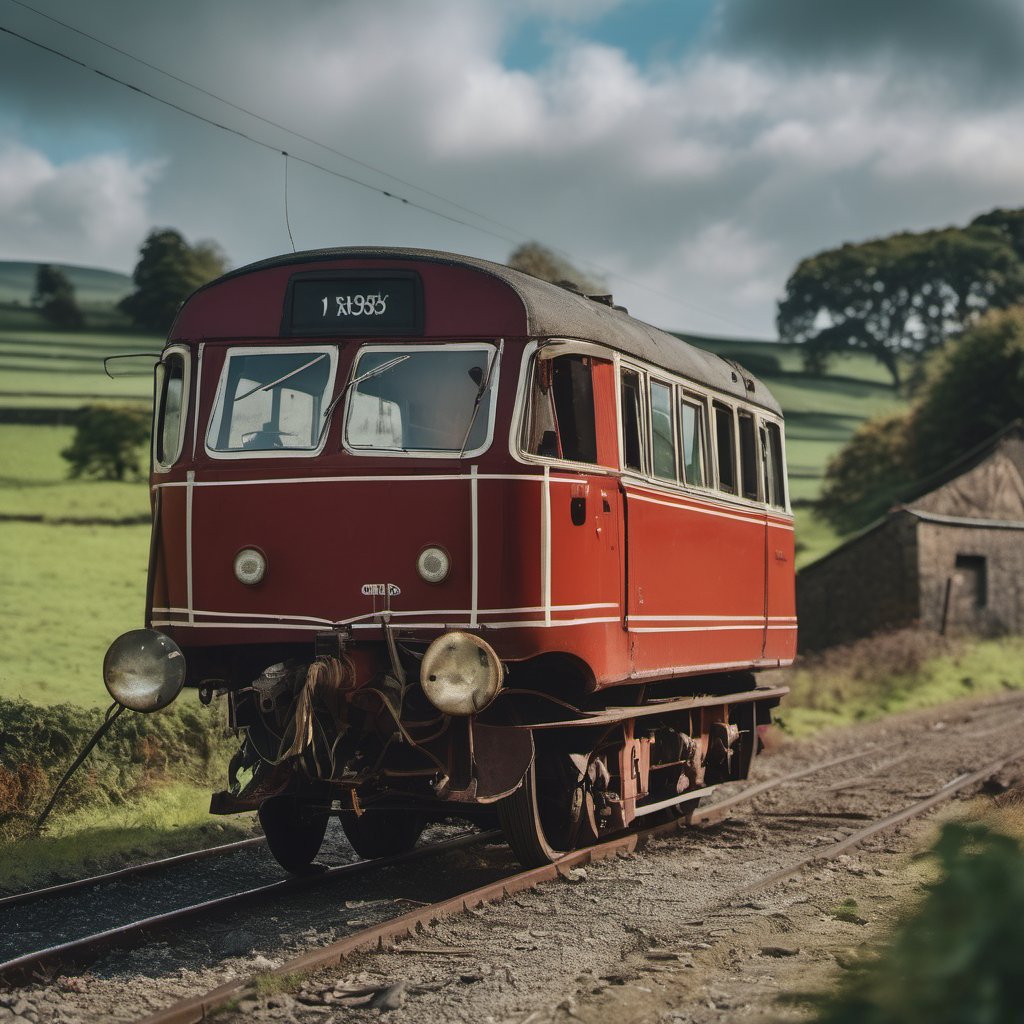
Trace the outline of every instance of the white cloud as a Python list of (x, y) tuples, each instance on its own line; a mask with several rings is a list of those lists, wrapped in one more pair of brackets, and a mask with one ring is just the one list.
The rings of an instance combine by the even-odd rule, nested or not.
[[(775, 299), (799, 258), (839, 242), (957, 222), (997, 205), (1024, 205), (1024, 101), (1015, 93), (966, 106), (929, 65), (907, 64), (886, 49), (839, 63), (765, 60), (757, 53), (715, 44), (713, 35), (674, 61), (640, 65), (621, 47), (587, 40), (588, 20), (601, 12), (585, 0), (528, 0), (530, 7), (465, 0), (305, 3), (293, 11), (265, 0), (202, 5), (195, 0), (148, 12), (146, 35), (116, 17), (128, 0), (98, 0), (108, 13), (111, 41), (312, 137), (561, 249), (609, 267), (617, 295), (641, 316), (670, 327), (772, 334)], [(16, 146), (0, 149), (0, 244), (10, 257), (64, 259), (128, 266), (152, 219), (177, 226), (191, 237), (215, 236), (239, 263), (285, 248), (281, 158), (104, 84), (94, 103), (118, 108), (106, 116), (134, 152), (172, 153), (165, 167), (108, 153), (57, 166), (38, 151)], [(298, 246), (370, 243), (427, 245), (504, 259), (513, 244), (462, 228), (295, 164), (291, 165), (291, 218)], [(546, 13), (553, 48), (548, 64), (528, 72), (503, 65), (503, 46), (527, 19)], [(256, 137), (451, 213), (438, 201), (266, 127), (246, 123)], [(45, 83), (65, 104), (82, 75), (70, 66)], [(192, 97), (184, 101), (236, 125), (240, 116)], [(47, 117), (40, 86), (33, 98), (35, 115)], [(148, 135), (132, 121), (143, 109)], [(650, 283), (655, 295), (629, 281)], [(600, 0), (603, 11), (621, 0)]]
[(151, 224), (146, 205), (147, 192), (161, 169), (161, 161), (131, 162), (124, 154), (97, 154), (58, 165), (36, 150), (13, 142), (0, 148), (0, 258), (75, 263), (131, 269), (139, 244)]

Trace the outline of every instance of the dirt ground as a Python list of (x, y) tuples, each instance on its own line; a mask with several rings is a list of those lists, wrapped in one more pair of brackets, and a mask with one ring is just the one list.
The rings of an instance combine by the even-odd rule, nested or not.
[[(916, 898), (930, 862), (913, 857), (934, 835), (936, 814), (875, 837), (845, 856), (766, 889), (758, 881), (816, 851), (824, 850), (876, 818), (908, 805), (1002, 755), (1023, 754), (1024, 697), (981, 701), (900, 716), (777, 748), (760, 758), (753, 777), (762, 780), (856, 750), (865, 756), (763, 794), (723, 822), (654, 841), (639, 853), (588, 866), (569, 881), (554, 882), (435, 925), (390, 951), (357, 955), (330, 972), (284, 985), (265, 972), (260, 993), (217, 1018), (226, 1021), (367, 1021), (383, 1019), (394, 1024), (591, 1022), (595, 1024), (640, 1024), (644, 1022), (789, 1021), (809, 1019), (809, 1008), (792, 997), (831, 986), (852, 959), (886, 936), (898, 914)], [(228, 957), (190, 952), (186, 944), (109, 957), (88, 974), (13, 994), (19, 1005), (0, 997), (0, 1020), (58, 1021), (128, 1020), (229, 979), (268, 971), (296, 952), (241, 937)], [(306, 949), (339, 936), (339, 929), (291, 921)], [(351, 899), (337, 903), (354, 927), (363, 922)], [(1002, 774), (1000, 785), (1012, 784), (1024, 765), (1023, 759)], [(967, 804), (954, 798), (938, 814), (963, 813)], [(321, 894), (322, 911), (339, 914), (328, 894)], [(497, 852), (482, 850), (463, 857), (493, 858)], [(474, 868), (465, 858), (457, 870)]]

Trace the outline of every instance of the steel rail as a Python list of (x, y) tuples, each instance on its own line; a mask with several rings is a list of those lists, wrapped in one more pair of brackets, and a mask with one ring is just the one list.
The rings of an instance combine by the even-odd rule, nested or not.
[(265, 843), (265, 837), (260, 836), (231, 843), (171, 856), (157, 860), (129, 866), (101, 874), (73, 880), (44, 888), (17, 893), (0, 898), (0, 910), (13, 906), (41, 900), (89, 887), (130, 877), (142, 875), (160, 869), (228, 854)]
[[(414, 937), (419, 929), (429, 927), (436, 922), (570, 874), (574, 867), (593, 863), (636, 850), (652, 838), (670, 834), (686, 827), (679, 821), (623, 835), (592, 847), (569, 853), (552, 864), (525, 871), (479, 888), (467, 893), (405, 914), (294, 958), (269, 973), (278, 977), (307, 975), (321, 968), (335, 965), (356, 952), (387, 948), (398, 940)], [(733, 896), (754, 892), (800, 872), (805, 867), (832, 859), (867, 838), (921, 814), (1002, 768), (1007, 764), (1024, 756), (1023, 749), (948, 783), (938, 792), (851, 835), (847, 839), (737, 891)], [(252, 979), (227, 983), (203, 995), (180, 1002), (142, 1019), (138, 1024), (200, 1024), (222, 1006), (251, 992)], [(771, 781), (780, 785), (810, 771), (803, 769)], [(745, 792), (748, 799), (767, 788), (761, 783)], [(738, 799), (730, 798), (722, 804), (734, 805)], [(853, 760), (852, 755), (836, 761)]]
[[(443, 919), (507, 897), (561, 877), (571, 878), (572, 869), (636, 851), (652, 839), (677, 834), (688, 826), (684, 819), (625, 833), (597, 845), (570, 852), (551, 864), (520, 872), (456, 897), (414, 910), (301, 955), (272, 970), (270, 974), (278, 977), (307, 975), (321, 968), (335, 965), (357, 952), (385, 948)], [(251, 990), (252, 979), (227, 983), (204, 994), (184, 1000), (140, 1020), (139, 1024), (199, 1024), (224, 1005), (245, 995)], [(725, 816), (725, 810), (770, 789), (869, 754), (874, 748), (867, 749), (793, 771), (750, 787), (694, 814), (690, 821), (713, 821)], [(968, 779), (957, 781), (958, 789), (970, 784)], [(990, 766), (975, 776), (996, 770)]]
[(939, 804), (951, 798), (964, 789), (981, 782), (1009, 764), (1024, 757), (1024, 747), (975, 771), (956, 778), (928, 797), (858, 830), (839, 842), (813, 854), (792, 865), (778, 870), (739, 890), (735, 895), (747, 895), (761, 890), (795, 875), (805, 868), (832, 860), (869, 838), (913, 818), (918, 817)]
[(66, 967), (84, 964), (113, 948), (129, 948), (158, 933), (214, 911), (224, 911), (248, 904), (257, 904), (284, 893), (300, 891), (380, 868), (422, 859), (432, 855), (495, 839), (502, 834), (496, 830), (479, 833), (469, 833), (393, 856), (358, 861), (329, 868), (298, 877), (292, 877), (136, 921), (72, 941), (30, 953), (0, 964), (0, 986), (14, 987)]

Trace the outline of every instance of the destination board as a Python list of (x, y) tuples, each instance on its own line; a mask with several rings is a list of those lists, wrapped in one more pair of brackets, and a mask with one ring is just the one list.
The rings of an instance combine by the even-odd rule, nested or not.
[(283, 321), (284, 333), (296, 335), (404, 335), (423, 333), (422, 292), (418, 275), (410, 272), (381, 275), (358, 272), (295, 276), (289, 284)]

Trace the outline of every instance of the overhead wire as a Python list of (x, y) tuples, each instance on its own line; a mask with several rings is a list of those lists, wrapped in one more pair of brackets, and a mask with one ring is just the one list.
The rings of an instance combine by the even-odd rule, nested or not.
[[(40, 10), (21, 0), (7, 1), (127, 58), (142, 66), (260, 122), (430, 197), (503, 230), (497, 231), (464, 220), (291, 152), (165, 98), (72, 56), (65, 52), (1, 25), (0, 31), (166, 106), (285, 157), (285, 208), (286, 224), (293, 251), (295, 247), (288, 215), (287, 176), (289, 158), (328, 175), (375, 192), (382, 196), (456, 224), (512, 244), (527, 240), (530, 236), (513, 227), (404, 179), (238, 104)], [(580, 260), (561, 248), (550, 246), (555, 253), (571, 261), (582, 262), (602, 274), (665, 299), (683, 308), (699, 312), (746, 332), (752, 329), (719, 313), (630, 278), (590, 259)]]

